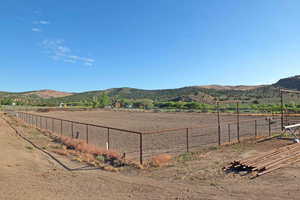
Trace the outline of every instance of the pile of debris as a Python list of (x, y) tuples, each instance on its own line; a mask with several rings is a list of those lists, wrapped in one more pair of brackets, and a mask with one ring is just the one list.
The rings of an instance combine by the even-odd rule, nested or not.
[(247, 174), (252, 174), (252, 178), (271, 172), (275, 170), (292, 164), (296, 162), (300, 161), (300, 143), (296, 143), (291, 145), (286, 146), (255, 156), (249, 158), (244, 160), (239, 160), (231, 162), (230, 165), (227, 166), (223, 168), (225, 172), (229, 173), (231, 172)]

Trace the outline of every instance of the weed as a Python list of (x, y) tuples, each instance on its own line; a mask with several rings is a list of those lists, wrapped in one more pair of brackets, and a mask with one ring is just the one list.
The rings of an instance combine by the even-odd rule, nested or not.
[(219, 147), (217, 146), (212, 146), (208, 147), (208, 150), (210, 151), (214, 151), (219, 149)]
[(97, 154), (96, 159), (101, 162), (105, 162), (105, 157), (102, 155), (98, 155)]
[(241, 152), (243, 149), (243, 145), (241, 143), (237, 143), (237, 144), (232, 145), (233, 150), (237, 152)]
[(177, 161), (182, 162), (184, 162), (194, 160), (194, 153), (190, 152), (185, 152), (187, 153), (182, 154), (177, 157)]
[(25, 146), (25, 148), (29, 150), (33, 150), (33, 147), (31, 146)]

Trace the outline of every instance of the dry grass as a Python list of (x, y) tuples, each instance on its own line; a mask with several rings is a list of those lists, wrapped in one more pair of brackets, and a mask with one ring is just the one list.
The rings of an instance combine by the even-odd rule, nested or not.
[(53, 153), (57, 153), (56, 154), (65, 156), (69, 155), (69, 152), (67, 150), (63, 149), (53, 149), (51, 150)]
[(71, 149), (79, 151), (83, 153), (86, 153), (91, 154), (95, 156), (101, 155), (111, 159), (121, 159), (121, 157), (118, 153), (111, 151), (106, 150), (98, 147), (94, 145), (88, 144), (85, 141), (64, 136), (57, 136), (56, 139), (59, 142), (67, 146), (68, 149)]
[(168, 164), (172, 161), (172, 156), (171, 156), (167, 154), (160, 154), (162, 155), (158, 155), (151, 158), (153, 159), (151, 159), (149, 164), (151, 165), (149, 166), (159, 167), (164, 166)]

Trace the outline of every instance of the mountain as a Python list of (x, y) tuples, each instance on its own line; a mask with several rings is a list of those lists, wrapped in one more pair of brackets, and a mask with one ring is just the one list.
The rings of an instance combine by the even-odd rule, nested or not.
[(246, 102), (258, 101), (261, 103), (276, 103), (280, 101), (279, 88), (283, 88), (295, 90), (300, 90), (300, 75), (292, 77), (281, 79), (276, 83), (269, 85), (245, 86), (246, 85), (232, 86), (212, 85), (198, 86), (194, 86), (172, 89), (148, 90), (124, 87), (122, 88), (115, 88), (104, 90), (91, 91), (80, 93), (75, 93), (63, 92), (52, 90), (45, 90), (33, 91), (18, 93), (0, 92), (0, 99), (6, 97), (25, 102), (36, 102), (40, 104), (46, 104), (57, 105), (62, 102), (68, 103), (69, 102), (78, 102), (94, 98), (95, 96), (99, 96), (105, 93), (111, 98), (138, 99), (151, 99), (155, 101), (182, 101), (191, 102), (193, 101), (207, 103), (212, 103), (218, 100), (240, 100)]
[(295, 76), (287, 78), (280, 79), (277, 83), (274, 84), (275, 87), (279, 87), (293, 90), (300, 90), (300, 75), (296, 75), (298, 76)]

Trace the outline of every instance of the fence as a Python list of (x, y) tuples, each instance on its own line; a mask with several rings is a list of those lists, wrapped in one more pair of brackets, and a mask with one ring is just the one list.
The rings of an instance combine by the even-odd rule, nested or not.
[[(240, 120), (241, 116), (239, 112), (235, 114), (225, 114), (217, 113), (217, 125), (212, 125), (192, 127), (149, 131), (134, 131), (112, 127), (85, 123), (34, 114), (30, 113), (14, 111), (7, 111), (26, 123), (38, 128), (53, 132), (54, 133), (70, 137), (85, 140), (88, 144), (92, 144), (110, 150), (125, 154), (127, 158), (138, 160), (142, 165), (144, 160), (163, 153), (174, 154), (185, 152), (195, 151), (209, 145), (218, 145), (235, 142), (239, 142), (241, 138), (263, 136), (270, 136), (277, 131), (281, 131), (280, 116), (270, 117), (256, 117), (250, 120)], [(223, 121), (224, 119), (229, 119), (230, 122)]]

